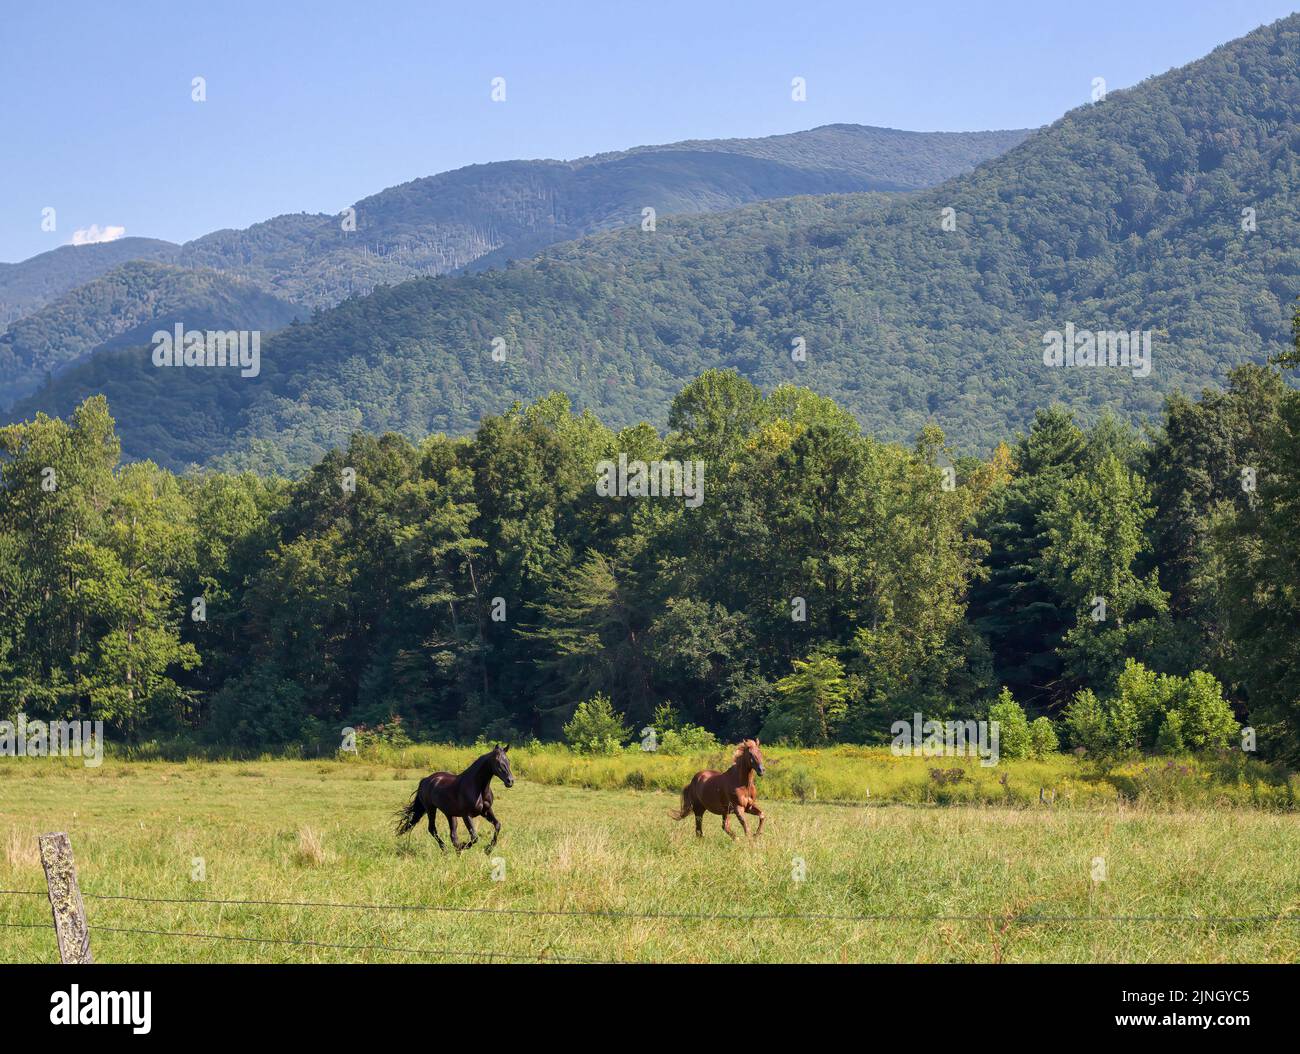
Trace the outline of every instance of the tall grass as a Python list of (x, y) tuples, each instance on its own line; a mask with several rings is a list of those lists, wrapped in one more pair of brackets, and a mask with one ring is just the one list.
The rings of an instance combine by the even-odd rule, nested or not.
[[(1245, 806), (1284, 810), (1296, 809), (1300, 783), (1287, 771), (1250, 759), (1141, 759), (1105, 771), (1071, 755), (1054, 754), (1039, 760), (1003, 760), (997, 766), (983, 767), (977, 758), (931, 758), (895, 755), (883, 747), (838, 746), (822, 749), (764, 748), (768, 771), (759, 781), (760, 798), (811, 803), (872, 804), (968, 804), (1033, 805), (1045, 797), (1059, 806), (1105, 805), (1124, 800), (1152, 805)], [(678, 792), (699, 769), (726, 769), (731, 763), (731, 747), (709, 755), (675, 756), (631, 750), (612, 755), (582, 756), (558, 744), (511, 748), (515, 773), (536, 783), (604, 790), (627, 789)], [(459, 771), (486, 748), (420, 745), (398, 748), (380, 744), (344, 758), (344, 763), (432, 771), (435, 767)]]
[[(1003, 760), (987, 768), (976, 758), (896, 756), (888, 748), (841, 745), (819, 749), (764, 747), (768, 772), (759, 782), (759, 798), (809, 803), (1034, 805), (1044, 798), (1060, 806), (1096, 806), (1124, 800), (1153, 806), (1250, 807), (1289, 811), (1300, 805), (1300, 776), (1237, 752), (1208, 757), (1146, 758), (1103, 769), (1070, 754), (1054, 753), (1039, 759)], [(674, 756), (632, 748), (610, 755), (582, 755), (561, 744), (533, 743), (511, 747), (510, 758), (516, 774), (539, 784), (604, 790), (627, 789), (678, 792), (699, 769), (725, 769), (732, 763), (730, 745), (708, 754)], [(322, 752), (315, 762), (322, 765), (350, 765), (364, 773), (381, 766), (399, 777), (438, 770), (462, 771), (489, 745), (368, 743), (355, 752)], [(146, 743), (114, 756), (134, 761), (226, 760), (219, 751), (202, 756), (186, 745)], [(244, 763), (284, 760), (284, 754), (243, 755)]]

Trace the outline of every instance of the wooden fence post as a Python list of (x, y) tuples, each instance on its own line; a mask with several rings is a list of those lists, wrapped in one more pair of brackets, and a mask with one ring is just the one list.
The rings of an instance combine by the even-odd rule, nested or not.
[(39, 836), (40, 856), (46, 877), (48, 892), (61, 962), (67, 964), (92, 964), (89, 936), (83, 900), (78, 884), (69, 837), (66, 833), (48, 833)]

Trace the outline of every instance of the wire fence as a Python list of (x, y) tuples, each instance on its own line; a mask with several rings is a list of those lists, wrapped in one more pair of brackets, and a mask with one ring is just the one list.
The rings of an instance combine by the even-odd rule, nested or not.
[[(763, 921), (942, 922), (949, 921), (1018, 923), (1022, 924), (1102, 922), (1123, 923), (1143, 922), (1154, 923), (1259, 924), (1284, 922), (1300, 923), (1300, 914), (1216, 915), (1183, 915), (1149, 914), (1110, 915), (1047, 914), (1034, 912), (1008, 913), (912, 913), (748, 912), (637, 911), (621, 909), (558, 909), (402, 903), (383, 903), (239, 898), (165, 897), (130, 894), (101, 894), (82, 890), (86, 899), (177, 905), (193, 904), (237, 907), (260, 906), (352, 910), (429, 912), (546, 917), (621, 918), (643, 920)], [(0, 894), (46, 896), (46, 891), (0, 889)]]
[[(93, 932), (239, 942), (275, 945), (287, 945), (325, 949), (362, 950), (445, 959), (458, 958), (487, 961), (527, 961), (618, 965), (624, 960), (610, 960), (540, 953), (536, 956), (518, 953), (477, 949), (473, 950), (423, 947), (410, 947), (382, 944), (360, 943), (341, 943), (289, 938), (273, 938), (174, 930), (146, 929), (96, 925)], [(0, 927), (49, 930), (49, 924), (0, 922)]]
[[(82, 892), (87, 900), (182, 906), (257, 907), (395, 912), (422, 912), (488, 916), (685, 921), (748, 922), (831, 922), (931, 924), (949, 922), (982, 923), (1008, 928), (1014, 926), (1104, 924), (1222, 925), (1300, 924), (1300, 914), (1202, 915), (1134, 914), (1123, 915), (1020, 913), (945, 913), (889, 912), (854, 913), (812, 912), (807, 913), (654, 911), (617, 909), (535, 908), (406, 903), (381, 903), (241, 898), (170, 897)], [(634, 963), (641, 960), (611, 959), (555, 954), (550, 952), (526, 953), (480, 948), (415, 947), (375, 943), (351, 943), (179, 930), (135, 928), (94, 924), (92, 931), (163, 938), (222, 941), (331, 950), (364, 951), (429, 958), (495, 962), (544, 962), (609, 965)], [(0, 895), (46, 897), (46, 890), (0, 889)], [(49, 929), (49, 923), (0, 922), (0, 928)]]

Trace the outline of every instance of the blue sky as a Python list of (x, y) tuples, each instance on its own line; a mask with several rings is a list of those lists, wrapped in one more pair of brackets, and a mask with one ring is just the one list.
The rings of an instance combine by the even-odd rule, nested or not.
[[(767, 135), (840, 121), (928, 131), (1038, 126), (1087, 101), (1094, 76), (1115, 90), (1194, 59), (1220, 44), (1291, 12), (1288, 4), (1258, 0), (1139, 0), (1135, 2), (889, 2), (608, 0), (580, 3), (495, 0), (346, 3), (38, 2), (15, 0), (0, 20), (0, 97), (4, 102), (0, 180), (0, 261), (15, 261), (70, 242), (90, 225), (181, 241), (221, 227), (241, 227), (286, 211), (334, 211), (387, 186), (467, 164), (521, 157), (567, 158), (641, 144), (692, 138)], [(791, 102), (790, 80), (806, 77), (808, 101)], [(506, 78), (506, 103), (491, 102), (490, 81)], [(206, 77), (207, 102), (191, 101), (193, 77)], [(41, 231), (41, 210), (57, 209), (57, 230)]]

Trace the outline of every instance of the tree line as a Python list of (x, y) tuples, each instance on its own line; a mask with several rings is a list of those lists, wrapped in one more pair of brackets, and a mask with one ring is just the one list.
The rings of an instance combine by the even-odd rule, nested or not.
[[(430, 739), (558, 737), (582, 701), (605, 698), (635, 728), (664, 716), (723, 735), (803, 742), (887, 742), (893, 720), (1014, 717), (1007, 704), (1039, 722), (1033, 739), (1099, 754), (1225, 746), (1245, 722), (1267, 756), (1295, 760), (1300, 746), (1300, 400), (1276, 367), (1241, 366), (1222, 389), (1168, 399), (1159, 425), (1144, 434), (1110, 416), (1084, 428), (1062, 407), (1040, 409), (1026, 433), (999, 444), (986, 459), (955, 455), (932, 424), (910, 446), (874, 440), (833, 400), (788, 384), (765, 393), (732, 371), (706, 371), (675, 396), (665, 436), (646, 423), (614, 431), (558, 393), (486, 418), (465, 438), (356, 434), (296, 479), (209, 471), (175, 474), (147, 461), (123, 463), (106, 399), (89, 397), (66, 420), (44, 416), (0, 429), (0, 714), (102, 719), (123, 738), (182, 737), (263, 749), (336, 736), (341, 726), (392, 722)], [(703, 501), (694, 509), (679, 497), (601, 496), (597, 465), (625, 454), (628, 461), (702, 461)]]

